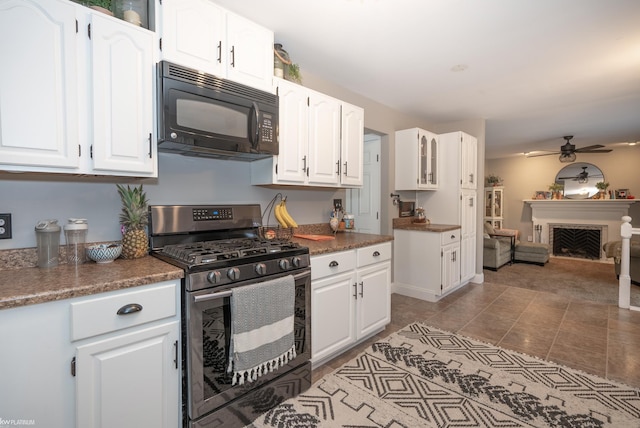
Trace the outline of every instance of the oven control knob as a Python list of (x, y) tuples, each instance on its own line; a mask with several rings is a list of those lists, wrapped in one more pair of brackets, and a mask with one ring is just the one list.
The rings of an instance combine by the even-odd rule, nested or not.
[(265, 275), (267, 272), (267, 268), (265, 264), (263, 263), (259, 263), (255, 265), (255, 270), (256, 274), (261, 275)]
[(234, 267), (235, 268), (230, 268), (227, 272), (227, 277), (231, 280), (236, 280), (240, 279), (240, 271), (238, 268)]
[(213, 271), (209, 273), (208, 272), (207, 278), (208, 282), (214, 284), (220, 282), (221, 275), (219, 271)]
[(293, 267), (298, 268), (300, 267), (301, 259), (298, 257), (293, 257), (291, 260)]
[(281, 270), (287, 270), (291, 267), (290, 266), (289, 260), (285, 259), (281, 259), (278, 264)]

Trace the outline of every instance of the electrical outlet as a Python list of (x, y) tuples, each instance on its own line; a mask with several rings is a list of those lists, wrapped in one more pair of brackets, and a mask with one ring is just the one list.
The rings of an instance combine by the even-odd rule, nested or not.
[(333, 202), (334, 209), (338, 211), (343, 209), (342, 200), (343, 199), (334, 199)]
[(9, 213), (3, 213), (5, 214), (0, 214), (0, 239), (11, 239), (12, 235), (11, 230), (11, 214)]
[(532, 242), (533, 241), (533, 237), (531, 236), (527, 236), (527, 240), (528, 242)]

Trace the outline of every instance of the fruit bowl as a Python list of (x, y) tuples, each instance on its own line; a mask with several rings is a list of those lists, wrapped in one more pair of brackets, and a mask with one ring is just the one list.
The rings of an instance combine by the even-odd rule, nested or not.
[(122, 246), (120, 242), (115, 242), (113, 243), (97, 244), (86, 246), (86, 253), (88, 258), (100, 264), (113, 262), (117, 258), (119, 257), (122, 251)]

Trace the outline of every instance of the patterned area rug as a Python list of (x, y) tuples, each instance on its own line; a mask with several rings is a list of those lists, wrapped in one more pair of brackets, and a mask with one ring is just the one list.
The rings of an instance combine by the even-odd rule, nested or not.
[(506, 427), (640, 427), (640, 390), (588, 374), (447, 332), (419, 323), (414, 323), (369, 347), (366, 351), (314, 384), (308, 391), (279, 405), (256, 420), (252, 427)]

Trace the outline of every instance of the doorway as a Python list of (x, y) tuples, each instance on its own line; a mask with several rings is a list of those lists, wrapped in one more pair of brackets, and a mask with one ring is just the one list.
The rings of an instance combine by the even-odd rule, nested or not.
[(355, 228), (358, 233), (380, 234), (380, 209), (381, 187), (381, 169), (380, 165), (381, 145), (381, 136), (374, 134), (364, 134), (363, 177), (363, 184), (362, 188), (354, 189), (348, 189), (346, 193), (346, 206), (348, 211), (354, 215)]

